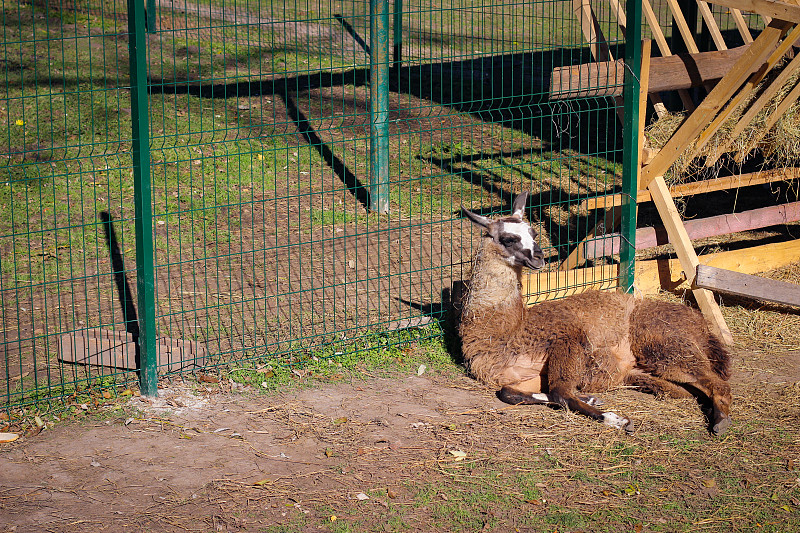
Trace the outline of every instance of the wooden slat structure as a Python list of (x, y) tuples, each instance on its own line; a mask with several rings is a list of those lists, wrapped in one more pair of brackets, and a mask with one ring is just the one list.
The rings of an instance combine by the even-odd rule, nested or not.
[[(726, 342), (732, 342), (732, 338), (711, 290), (746, 294), (745, 288), (758, 286), (760, 291), (752, 290), (750, 296), (763, 298), (769, 284), (742, 271), (742, 267), (729, 269), (739, 273), (704, 269), (691, 243), (692, 238), (675, 205), (672, 195), (684, 195), (797, 177), (799, 169), (788, 169), (750, 175), (723, 178), (668, 188), (662, 176), (691, 145), (695, 156), (730, 117), (749, 100), (758, 86), (800, 38), (800, 5), (772, 0), (712, 0), (729, 8), (746, 45), (735, 51), (736, 56), (725, 65), (726, 71), (714, 85), (702, 75), (692, 83), (703, 83), (709, 93), (690, 113), (661, 149), (655, 152), (651, 151), (640, 141), (643, 163), (640, 170), (638, 201), (651, 201), (655, 204), (669, 240), (673, 244), (681, 270), (711, 328)], [(644, 97), (651, 91), (648, 81), (662, 79), (658, 63), (666, 65), (671, 59), (663, 34), (654, 22), (655, 16), (648, 0), (643, 0), (644, 13), (664, 59), (653, 61), (650, 69), (649, 43), (643, 46), (643, 70), (640, 77)], [(607, 64), (580, 67), (578, 71), (566, 69), (553, 79), (553, 97), (567, 97), (559, 92), (559, 87), (579, 87), (591, 91), (602, 82), (599, 74), (604, 71), (611, 73), (613, 69)], [(622, 198), (618, 194), (585, 202), (584, 208), (606, 208), (602, 223), (587, 235), (596, 244), (602, 244), (603, 234), (616, 225)], [(746, 221), (745, 226), (760, 227), (779, 216), (797, 221), (800, 205), (769, 207), (765, 211), (734, 215)], [(702, 59), (689, 26), (678, 6), (677, 0), (668, 0), (672, 16), (692, 59)], [(727, 57), (734, 51), (728, 49), (705, 0), (696, 0), (699, 10), (721, 57)], [(565, 281), (582, 269), (574, 270), (590, 256), (588, 242), (579, 244), (562, 264), (559, 272), (548, 276), (565, 276)], [(760, 13), (769, 23), (756, 39), (752, 39), (739, 9)], [(768, 118), (768, 124), (774, 123), (800, 96), (800, 84), (785, 96), (775, 112)], [(782, 85), (800, 66), (800, 61), (791, 61), (771, 83)], [(601, 267), (600, 272), (590, 272), (601, 277), (599, 282), (587, 275), (585, 287), (603, 286), (613, 267)], [(752, 120), (770, 96), (762, 96), (753, 103), (758, 109), (751, 108), (740, 115), (743, 119)], [(582, 8), (578, 11), (582, 18), (592, 15), (587, 0), (572, 0)], [(643, 281), (637, 263), (636, 286), (641, 290)], [(595, 87), (586, 86), (586, 73), (590, 79), (597, 73)], [(596, 61), (612, 61), (611, 56), (597, 53)], [(704, 232), (713, 221), (723, 225), (731, 220), (706, 220)], [(757, 144), (757, 140), (736, 156), (742, 157)], [(780, 256), (787, 261), (799, 259), (796, 250), (794, 256)], [(764, 92), (776, 94), (778, 89), (770, 85)], [(700, 283), (695, 282), (698, 272), (706, 274)], [(758, 262), (761, 271), (769, 269), (765, 262)], [(581, 24), (588, 29), (593, 26), (585, 21)], [(746, 255), (746, 250), (728, 253)], [(533, 282), (528, 280), (528, 289), (533, 289)], [(580, 75), (580, 84), (572, 78)], [(541, 286), (541, 278), (537, 278), (536, 286)], [(645, 126), (640, 123), (640, 137)]]

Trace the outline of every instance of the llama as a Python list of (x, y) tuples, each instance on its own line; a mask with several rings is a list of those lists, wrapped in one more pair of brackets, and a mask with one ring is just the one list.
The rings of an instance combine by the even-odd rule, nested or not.
[(624, 293), (591, 291), (526, 307), (521, 291), (522, 267), (538, 270), (544, 266), (543, 252), (535, 241), (537, 235), (524, 217), (527, 192), (514, 198), (511, 216), (491, 219), (464, 209), (466, 216), (485, 231), (473, 263), (469, 285), (463, 299), (459, 327), (464, 361), (471, 374), (479, 381), (499, 389), (498, 396), (504, 402), (514, 404), (555, 404), (588, 416), (615, 428), (633, 432), (633, 424), (629, 418), (598, 409), (599, 401), (586, 393), (627, 385), (660, 395), (691, 397), (693, 392), (705, 395), (711, 403), (710, 430), (720, 436), (730, 425), (729, 353), (719, 339), (709, 331), (701, 314), (683, 305), (637, 298)]

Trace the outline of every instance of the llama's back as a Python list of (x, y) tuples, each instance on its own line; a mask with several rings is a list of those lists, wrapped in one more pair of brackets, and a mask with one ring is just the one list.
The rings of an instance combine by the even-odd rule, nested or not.
[(631, 317), (631, 336), (635, 341), (634, 350), (653, 352), (653, 347), (670, 347), (673, 352), (681, 345), (690, 346), (690, 351), (696, 353), (700, 351), (706, 357), (697, 359), (697, 364), (702, 364), (706, 358), (714, 373), (726, 381), (730, 376), (730, 353), (720, 339), (709, 330), (705, 318), (696, 310), (682, 304), (646, 299), (637, 302), (636, 310)]

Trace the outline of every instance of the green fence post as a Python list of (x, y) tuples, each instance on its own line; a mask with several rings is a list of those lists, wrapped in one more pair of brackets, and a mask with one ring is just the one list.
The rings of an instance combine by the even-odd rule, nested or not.
[(395, 0), (393, 4), (394, 6), (392, 31), (393, 33), (393, 67), (397, 69), (401, 66), (402, 58), (402, 24), (403, 4), (403, 0)]
[(156, 4), (155, 0), (146, 0), (146, 28), (148, 33), (156, 33)]
[(370, 210), (380, 213), (387, 213), (389, 209), (389, 148), (388, 125), (389, 77), (389, 0), (370, 0), (370, 158)]
[(139, 312), (139, 336), (137, 342), (137, 362), (141, 393), (146, 396), (157, 396), (157, 368), (154, 285), (154, 262), (148, 119), (147, 54), (145, 28), (145, 10), (142, 0), (128, 0), (128, 18), (131, 91), (132, 131), (136, 257), (137, 293)]
[(639, 92), (640, 84), (639, 75), (641, 68), (641, 0), (627, 0), (626, 15), (627, 19), (625, 53), (624, 112), (623, 147), (623, 198), (621, 218), (620, 285), (626, 292), (632, 292), (634, 283), (635, 237), (636, 233), (636, 201), (638, 186), (638, 169), (639, 165), (638, 138), (639, 113), (646, 110), (639, 110)]

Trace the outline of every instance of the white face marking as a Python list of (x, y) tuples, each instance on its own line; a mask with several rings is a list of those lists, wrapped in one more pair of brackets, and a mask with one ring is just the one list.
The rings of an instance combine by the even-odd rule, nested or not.
[(627, 429), (627, 427), (630, 423), (629, 419), (625, 417), (622, 417), (611, 411), (603, 413), (603, 422), (608, 425), (616, 429)]
[(522, 244), (524, 248), (533, 251), (534, 249), (534, 240), (529, 230), (530, 228), (527, 224), (521, 223), (513, 223), (505, 222), (503, 227), (504, 232), (511, 233), (519, 236)]

